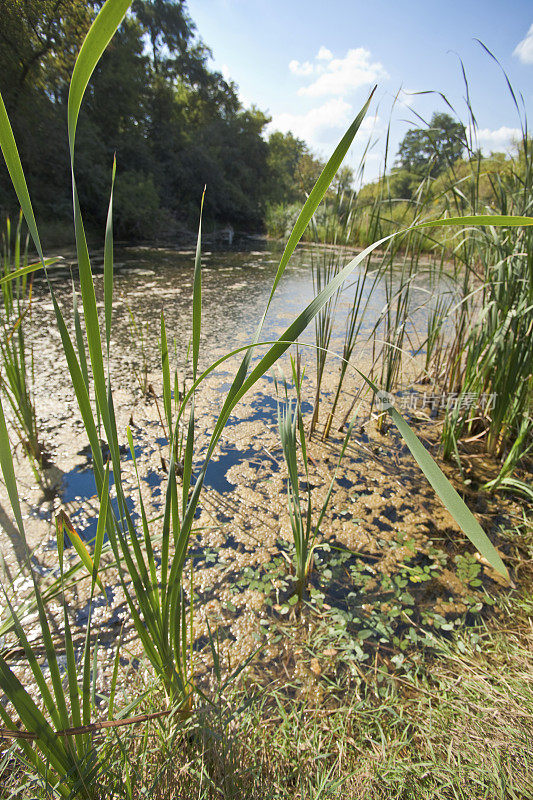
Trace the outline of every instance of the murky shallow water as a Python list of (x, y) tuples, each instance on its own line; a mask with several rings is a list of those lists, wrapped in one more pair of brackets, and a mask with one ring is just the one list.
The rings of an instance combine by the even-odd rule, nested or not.
[[(134, 391), (157, 379), (160, 361), (158, 346), (161, 313), (164, 312), (168, 338), (180, 364), (184, 363), (190, 335), (192, 282), (194, 253), (141, 247), (116, 251), (113, 330), (111, 346), (111, 365), (115, 388), (119, 385)], [(200, 367), (205, 367), (231, 350), (250, 342), (268, 300), (282, 250), (275, 244), (260, 242), (261, 250), (205, 252), (202, 259), (203, 326)], [(352, 256), (338, 251), (301, 246), (293, 258), (279, 286), (264, 324), (261, 340), (274, 340), (313, 298), (312, 262), (327, 258), (343, 266)], [(44, 284), (35, 286), (34, 328), (47, 334), (34, 337), (35, 360), (38, 365), (37, 390), (53, 396), (57, 393), (67, 401), (62, 417), (57, 413), (50, 421), (49, 432), (73, 413), (72, 392), (65, 388), (65, 367), (61, 368), (62, 354), (57, 352), (58, 338), (54, 331), (52, 308)], [(269, 373), (261, 383), (271, 383), (253, 399), (247, 414), (240, 413), (230, 418), (229, 427), (243, 419), (276, 425), (277, 405), (273, 376)], [(65, 474), (62, 480), (61, 497), (67, 503), (94, 495), (94, 486), (88, 458), (84, 458), (76, 467)], [(250, 455), (250, 448), (240, 452), (230, 446), (223, 448), (217, 462), (209, 468), (205, 485), (227, 492), (232, 486), (225, 477), (225, 471)], [(353, 301), (356, 270), (339, 299), (330, 350), (341, 355), (346, 317)], [(362, 345), (375, 324), (387, 300), (383, 284), (374, 288), (366, 310), (361, 339)], [(231, 384), (232, 370), (223, 364), (209, 380), (210, 409), (220, 403)], [(71, 290), (62, 271), (53, 277), (54, 287), (67, 319), (70, 315)], [(98, 305), (103, 306), (103, 286), (97, 258), (95, 280)], [(308, 377), (312, 371), (313, 351), (303, 347)], [(314, 328), (312, 324), (300, 339), (304, 344), (314, 344)], [(166, 442), (159, 435), (152, 444), (154, 451)], [(423, 322), (424, 312), (417, 310), (413, 324)], [(359, 355), (359, 364), (369, 357), (369, 348)], [(414, 291), (413, 311), (421, 301)], [(266, 350), (262, 347), (252, 359), (257, 360)], [(156, 479), (153, 472), (150, 484), (156, 490)], [(303, 413), (312, 409), (306, 402)], [(420, 293), (426, 289), (421, 279)], [(414, 324), (409, 332), (415, 336)], [(86, 534), (93, 533), (91, 525)]]
[[(233, 663), (257, 648), (258, 620), (271, 613), (265, 603), (265, 585), (278, 593), (284, 581), (271, 565), (292, 539), (285, 498), (286, 475), (277, 434), (277, 396), (273, 369), (235, 409), (209, 469), (191, 546), (195, 561), (195, 591), (199, 598), (194, 632), (201, 640), (207, 618), (228, 629), (221, 648), (231, 648)], [(178, 365), (183, 371), (189, 342), (194, 253), (140, 247), (117, 250), (110, 369), (114, 388), (118, 430), (124, 444), (127, 423), (132, 429), (147, 516), (157, 518), (162, 506), (169, 453), (156, 402), (141, 391), (141, 384), (151, 384), (162, 408), (158, 343), (160, 315), (164, 312), (170, 348), (175, 350)], [(360, 424), (350, 444), (322, 530), (323, 540), (336, 542), (375, 566), (369, 571), (387, 575), (416, 550), (423, 557), (431, 558), (434, 537), (452, 536), (456, 528), (423, 479), (397, 435), (377, 435), (363, 405)], [(24, 512), (34, 565), (43, 575), (57, 573), (54, 516), (63, 505), (82, 537), (94, 537), (98, 506), (85, 437), (54, 322), (52, 307), (44, 285), (36, 283), (31, 336), (34, 345), (36, 400), (44, 440), (54, 462), (46, 477), (53, 490), (45, 501), (22, 457), (17, 466), (24, 502)], [(202, 258), (203, 322), (200, 369), (251, 340), (269, 296), (281, 252), (276, 245), (257, 242), (249, 252), (206, 252)], [(262, 340), (277, 338), (314, 296), (310, 262), (323, 256), (323, 251), (304, 245), (297, 252), (279, 286), (266, 319)], [(201, 462), (214, 421), (242, 356), (231, 357), (206, 381), (197, 398), (197, 464)], [(336, 466), (342, 435), (336, 431), (326, 444), (315, 439), (310, 446), (314, 512), (318, 513)], [(118, 625), (127, 618), (123, 591), (111, 580), (110, 607), (100, 603), (94, 615), (111, 658)], [(385, 287), (378, 285), (369, 301), (355, 362), (364, 371), (370, 364), (373, 349), (365, 341), (386, 301)], [(13, 579), (24, 560), (2, 488), (1, 497), (2, 544)], [(345, 320), (354, 294), (353, 279), (339, 300), (330, 349), (341, 354)], [(410, 331), (415, 349), (425, 334), (425, 313), (420, 296), (429, 297), (422, 279), (413, 294), (413, 327)], [(301, 348), (306, 369), (303, 410), (309, 418), (314, 395), (314, 357), (311, 349)], [(72, 324), (71, 288), (63, 271), (53, 276), (54, 287), (68, 322)], [(139, 512), (132, 458), (124, 447), (124, 481), (130, 492), (129, 509), (135, 521)], [(350, 373), (337, 412), (338, 423), (349, 413), (362, 380)], [(326, 371), (321, 426), (325, 420), (338, 373), (338, 363), (330, 357)], [(71, 600), (81, 628), (88, 617), (83, 591)], [(369, 593), (379, 597), (380, 587), (370, 579), (355, 603), (362, 609)], [(426, 419), (418, 428), (430, 443), (436, 440), (434, 426)], [(103, 308), (103, 275), (95, 274), (98, 307)], [(443, 594), (462, 596), (461, 582), (453, 586), (448, 577)], [(247, 569), (258, 576), (256, 581), (239, 588), (239, 580)], [(303, 343), (314, 343), (314, 329), (311, 325), (302, 338)], [(281, 366), (288, 378), (291, 372), (286, 359)], [(153, 532), (156, 539), (162, 523), (156, 521)], [(406, 535), (411, 543), (409, 553), (403, 544)], [(276, 650), (269, 647), (266, 657), (274, 657)], [(349, 256), (337, 253), (344, 264)]]

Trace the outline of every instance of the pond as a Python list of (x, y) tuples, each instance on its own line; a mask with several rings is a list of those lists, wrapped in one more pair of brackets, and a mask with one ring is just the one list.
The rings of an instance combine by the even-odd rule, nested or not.
[[(417, 611), (419, 618), (441, 594), (456, 618), (480, 605), (477, 594), (467, 603), (461, 581), (453, 582), (445, 565), (449, 556), (434, 542), (457, 532), (454, 523), (435, 498), (398, 435), (377, 433), (367, 402), (356, 403), (363, 382), (354, 370), (348, 373), (330, 438), (322, 443), (318, 434), (310, 444), (310, 474), (301, 489), (312, 488), (312, 510), (317, 515), (336, 471), (343, 436), (342, 422), (357, 413), (358, 418), (321, 531), (323, 545), (315, 562), (322, 566), (312, 588), (317, 604), (348, 616), (353, 631), (381, 624), (378, 611), (370, 611), (390, 596), (392, 578), (407, 586), (411, 570), (434, 584)], [(194, 634), (203, 639), (206, 618), (223, 627), (233, 658), (245, 658), (257, 645), (258, 617), (284, 613), (292, 536), (286, 505), (286, 476), (277, 427), (278, 394), (283, 398), (282, 374), (290, 379), (290, 366), (286, 358), (235, 407), (209, 469), (190, 544), (195, 567), (194, 592), (198, 600)], [(113, 325), (110, 364), (129, 510), (135, 522), (140, 514), (136, 476), (124, 433), (128, 424), (132, 430), (143, 498), (157, 544), (169, 457), (166, 433), (161, 421), (162, 395), (158, 345), (161, 311), (165, 316), (169, 345), (182, 383), (191, 386), (186, 356), (189, 343), (194, 253), (142, 246), (116, 249)], [(42, 433), (53, 466), (46, 470), (46, 490), (38, 486), (19, 451), (16, 470), (24, 489), (23, 508), (35, 568), (43, 575), (57, 575), (55, 514), (64, 507), (79, 535), (89, 541), (95, 534), (98, 505), (87, 442), (79, 416), (45, 284), (36, 279), (30, 331), (35, 365), (35, 400)], [(246, 250), (205, 251), (202, 257), (203, 320), (200, 369), (251, 340), (268, 300), (281, 253), (279, 244), (257, 240)], [(314, 296), (312, 264), (346, 262), (354, 255), (336, 249), (303, 245), (298, 248), (270, 305), (261, 340), (277, 338)], [(196, 408), (196, 465), (200, 467), (214, 423), (242, 355), (236, 355), (211, 374), (198, 392)], [(367, 296), (366, 312), (353, 363), (368, 372), (376, 353), (376, 342), (369, 338), (387, 300), (386, 284), (378, 282)], [(435, 296), (451, 290), (444, 281), (436, 294), (422, 274), (411, 292), (412, 312), (408, 332), (413, 355), (423, 344), (428, 310)], [(117, 625), (128, 618), (123, 591), (109, 573), (108, 600), (96, 608), (104, 642), (113, 643)], [(330, 350), (342, 354), (345, 323), (356, 289), (357, 269), (338, 300)], [(305, 371), (302, 408), (307, 426), (313, 408), (315, 389), (315, 359), (313, 349), (301, 347)], [(24, 558), (5, 510), (2, 544), (13, 579)], [(52, 283), (68, 324), (72, 326), (72, 284), (63, 269), (52, 273)], [(340, 361), (329, 356), (323, 386), (320, 425), (324, 423), (338, 377)], [(418, 421), (418, 430), (430, 446), (439, 441), (434, 422), (427, 413)], [(97, 304), (103, 310), (101, 259), (94, 261)], [(420, 370), (419, 358), (406, 358), (405, 382), (412, 382)], [(81, 627), (88, 613), (82, 590), (76, 612)], [(314, 344), (314, 326), (301, 339), (303, 344)], [(410, 610), (413, 594), (405, 590), (402, 595)], [(10, 506), (2, 488), (0, 502), (4, 510)], [(457, 611), (454, 599), (462, 599)]]
[[(157, 383), (160, 360), (158, 345), (161, 313), (164, 313), (168, 337), (179, 364), (184, 365), (190, 334), (194, 252), (139, 246), (116, 250), (115, 259), (114, 312), (111, 348), (111, 371), (114, 387), (144, 394), (151, 383)], [(205, 251), (202, 256), (202, 292), (203, 310), (200, 366), (205, 367), (228, 352), (251, 341), (269, 298), (282, 250), (278, 243), (257, 240), (246, 250)], [(66, 385), (66, 367), (60, 368), (63, 353), (57, 352), (58, 336), (55, 332), (52, 306), (44, 282), (36, 282), (33, 312), (33, 341), (35, 362), (38, 366), (36, 384), (39, 412), (46, 415), (46, 405), (52, 405), (45, 427), (54, 439), (60, 434), (57, 447), (65, 449), (63, 424), (74, 415), (73, 394)], [(300, 245), (280, 282), (264, 323), (261, 341), (276, 339), (314, 296), (313, 269), (325, 264), (338, 270), (354, 255), (339, 248)], [(366, 305), (357, 360), (358, 367), (368, 363), (371, 348), (368, 339), (387, 301), (384, 282), (374, 283), (372, 267), (363, 292)], [(262, 382), (262, 390), (253, 397), (248, 409), (229, 419), (230, 428), (240, 419), (275, 426), (277, 419), (277, 397), (272, 371)], [(87, 449), (83, 460), (63, 475), (60, 494), (64, 504), (93, 497), (95, 489)], [(243, 451), (228, 443), (208, 472), (205, 484), (223, 492), (232, 489), (225, 472), (251, 457), (253, 446), (251, 441)], [(347, 315), (353, 302), (357, 278), (364, 268), (359, 266), (348, 281), (336, 304), (334, 325), (329, 350), (341, 356)], [(413, 317), (409, 323), (409, 333), (422, 339), (428, 305), (427, 285), (421, 277), (412, 298)], [(209, 379), (205, 391), (210, 397), (208, 414), (212, 414), (231, 384), (232, 374), (230, 363), (222, 365)], [(67, 319), (71, 316), (72, 286), (62, 270), (52, 274), (54, 289)], [(98, 306), (103, 306), (103, 284), (100, 255), (93, 262)], [(302, 355), (308, 378), (313, 373), (314, 351), (304, 347)], [(312, 323), (301, 338), (302, 343), (312, 345), (316, 339)], [(156, 494), (160, 490), (157, 473), (152, 470), (146, 480)], [(167, 441), (161, 432), (153, 438), (152, 449), (161, 448)], [(95, 520), (85, 529), (85, 536), (94, 535)], [(305, 414), (313, 409), (307, 400), (302, 409)], [(335, 370), (340, 362), (330, 355)], [(257, 349), (255, 361), (266, 349)], [(326, 386), (324, 396), (332, 393)], [(145, 444), (141, 454), (147, 456)]]

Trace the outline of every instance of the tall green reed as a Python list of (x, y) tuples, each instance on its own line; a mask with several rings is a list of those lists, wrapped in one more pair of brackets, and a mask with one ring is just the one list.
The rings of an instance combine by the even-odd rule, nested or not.
[[(455, 372), (458, 378), (455, 388), (459, 393), (459, 400), (447, 415), (443, 433), (444, 455), (449, 456), (458, 451), (458, 441), (463, 433), (476, 434), (488, 453), (500, 459), (499, 475), (485, 486), (489, 489), (508, 486), (513, 471), (533, 445), (532, 377), (533, 366), (533, 241), (530, 228), (516, 229), (494, 226), (471, 229), (461, 241), (458, 250), (465, 265), (462, 293), (466, 303), (459, 309), (458, 342), (455, 346)], [(477, 138), (478, 130), (465, 76), (469, 117), (469, 137), (467, 143), (467, 172), (460, 177), (456, 175), (448, 192), (458, 213), (476, 213), (489, 210), (491, 214), (530, 215), (533, 208), (533, 141), (529, 134), (527, 115), (521, 109), (507, 75), (502, 70), (506, 85), (519, 119), (521, 134), (514, 151), (503, 164), (494, 164), (482, 157)]]
[[(322, 382), (332, 333), (336, 307), (341, 289), (334, 294), (315, 317), (316, 369), (316, 386), (313, 412), (309, 428), (309, 437), (313, 434), (319, 420), (319, 412), (322, 389)], [(339, 269), (339, 260), (342, 254), (325, 249), (312, 254), (312, 266), (313, 288), (315, 293), (319, 293)]]

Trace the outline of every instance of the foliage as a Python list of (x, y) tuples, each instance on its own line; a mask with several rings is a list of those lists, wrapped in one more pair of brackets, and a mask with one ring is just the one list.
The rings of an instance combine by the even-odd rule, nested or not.
[(270, 203), (272, 206), (283, 203), (293, 203), (300, 199), (297, 177), (300, 160), (307, 151), (307, 147), (304, 141), (293, 136), (290, 132), (286, 134), (276, 131), (270, 134), (268, 141), (268, 157), (267, 161), (269, 170), (267, 189)]
[[(307, 585), (308, 577), (312, 566), (314, 553), (321, 525), (327, 510), (335, 482), (336, 470), (323, 503), (317, 519), (313, 520), (312, 509), (312, 491), (310, 487), (306, 440), (304, 431), (300, 397), (302, 375), (297, 375), (296, 362), (292, 361), (293, 377), (297, 394), (297, 401), (293, 411), (292, 402), (288, 396), (288, 389), (285, 383), (285, 405), (282, 409), (278, 401), (278, 426), (283, 454), (288, 473), (287, 490), (287, 503), (294, 544), (295, 558), (295, 587), (297, 600), (301, 604)], [(298, 446), (299, 444), (305, 472), (307, 501), (304, 505), (301, 497), (298, 464)], [(349, 430), (339, 457), (338, 468), (344, 455), (351, 431)]]
[(449, 114), (436, 112), (432, 115), (429, 125), (426, 129), (412, 129), (407, 132), (400, 144), (397, 157), (400, 168), (410, 173), (421, 176), (428, 174), (433, 177), (437, 175), (460, 158), (465, 147), (465, 128), (461, 123), (453, 119)]
[[(103, 223), (107, 189), (107, 176), (115, 153), (117, 158), (117, 231), (122, 238), (153, 238), (169, 228), (168, 218), (193, 226), (197, 199), (207, 182), (206, 213), (212, 220), (247, 229), (261, 227), (264, 210), (264, 189), (268, 174), (268, 146), (261, 136), (269, 118), (256, 109), (242, 109), (235, 86), (207, 68), (208, 50), (197, 36), (185, 4), (163, 0), (137, 0), (94, 71), (81, 115), (79, 177), (81, 202), (90, 228)], [(68, 152), (60, 132), (66, 112), (69, 80), (77, 51), (100, 3), (71, 0), (19, 3), (15, 0), (2, 0), (0, 23), (0, 85), (26, 169), (31, 176), (34, 203), (46, 220), (68, 219), (70, 198), (66, 188), (69, 170)], [(5, 212), (16, 210), (15, 199), (5, 172), (0, 175), (0, 208)], [(139, 199), (145, 199), (149, 213), (144, 220), (134, 208)]]
[(28, 238), (24, 241), (22, 234), (23, 219), (21, 214), (13, 237), (9, 218), (7, 219), (6, 230), (2, 234), (1, 290), (0, 327), (0, 351), (2, 367), (0, 374), (0, 387), (13, 411), (15, 429), (24, 449), (30, 458), (33, 466), (38, 468), (42, 466), (44, 453), (40, 442), (37, 418), (33, 395), (33, 352), (26, 339), (26, 319), (31, 313), (32, 291), (32, 276), (24, 273), (28, 266)]
[[(84, 93), (97, 63), (129, 7), (128, 0), (107, 0), (90, 28), (75, 65), (67, 102), (68, 136), (77, 255), (85, 329), (75, 306), (76, 347), (50, 283), (49, 290), (72, 384), (91, 449), (94, 476), (100, 504), (96, 538), (91, 555), (64, 513), (57, 520), (59, 567), (63, 586), (63, 534), (65, 527), (81, 561), (91, 577), (91, 602), (96, 586), (103, 589), (99, 566), (106, 535), (137, 639), (161, 687), (172, 729), (179, 715), (190, 712), (194, 682), (188, 640), (192, 596), (185, 598), (183, 570), (193, 523), (210, 458), (237, 403), (286, 352), (359, 264), (385, 241), (379, 239), (336, 274), (260, 358), (251, 363), (270, 304), (296, 246), (317, 209), (365, 117), (372, 94), (350, 126), (309, 193), (282, 254), (268, 303), (251, 344), (223, 357), (200, 375), (199, 362), (202, 327), (201, 209), (192, 293), (192, 330), (189, 367), (193, 384), (184, 396), (175, 390), (173, 413), (172, 386), (178, 389), (178, 371), (171, 372), (165, 323), (161, 318), (161, 360), (164, 416), (168, 431), (169, 465), (160, 547), (156, 552), (152, 523), (146, 516), (139, 485), (140, 525), (132, 519), (123, 480), (111, 371), (109, 367), (113, 301), (113, 218), (115, 167), (112, 172), (110, 197), (106, 220), (104, 256), (104, 321), (100, 325), (91, 262), (77, 187), (76, 136)], [(23, 756), (38, 777), (43, 793), (57, 792), (64, 797), (96, 797), (99, 791), (100, 754), (94, 745), (95, 677), (98, 652), (93, 640), (90, 617), (86, 629), (81, 664), (77, 662), (64, 596), (63, 607), (67, 677), (62, 676), (43, 600), (26, 549), (47, 665), (40, 663), (14, 608), (10, 607), (14, 631), (44, 702), (41, 710), (4, 658), (0, 656), (0, 685), (12, 704), (7, 711), (0, 703), (2, 721), (19, 740)], [(430, 482), (476, 547), (503, 576), (507, 571), (486, 535), (400, 415), (392, 408), (388, 412)], [(243, 350), (245, 355), (223, 402), (200, 467), (196, 469), (195, 394), (208, 374), (225, 361)], [(47, 266), (24, 173), (4, 104), (0, 97), (0, 141), (9, 172), (47, 281)], [(24, 545), (26, 537), (5, 420), (0, 404), (0, 461), (15, 520)], [(482, 217), (436, 220), (431, 226), (492, 223), (502, 226), (533, 225), (533, 218)], [(295, 430), (298, 425), (302, 449), (306, 445), (300, 422), (291, 420), (285, 419), (294, 500), (298, 478), (295, 469)], [(305, 535), (302, 579), (307, 575), (314, 539), (309, 522), (304, 533), (299, 503), (292, 502), (293, 515), (300, 515), (299, 533)], [(154, 73), (173, 70), (163, 50), (151, 64)], [(183, 441), (183, 479), (180, 487), (176, 467), (177, 440)], [(114, 715), (114, 692), (120, 661), (117, 654), (115, 675), (108, 700), (108, 716)], [(163, 96), (175, 100), (175, 87), (162, 83)], [(134, 469), (136, 465), (133, 436), (126, 430)], [(110, 458), (106, 464), (99, 434), (102, 429)], [(141, 9), (163, 11), (166, 4), (155, 2)], [(110, 502), (110, 473), (113, 477), (116, 505)], [(222, 678), (214, 657), (216, 676), (220, 687)], [(249, 125), (262, 124), (251, 115)], [(26, 733), (35, 743), (35, 748), (23, 737)], [(378, 389), (364, 377), (373, 392)], [(20, 719), (24, 730), (16, 729)], [(468, 572), (469, 564), (459, 566)]]
[(143, 239), (147, 229), (154, 229), (157, 223), (157, 217), (159, 209), (159, 198), (154, 182), (153, 176), (135, 172), (123, 172), (117, 186), (115, 198), (117, 211), (115, 216), (116, 224), (115, 230), (118, 238), (123, 239)]
[(299, 214), (299, 205), (295, 203), (288, 205), (284, 203), (276, 203), (267, 205), (265, 217), (265, 226), (268, 234), (274, 238), (284, 239), (288, 236)]

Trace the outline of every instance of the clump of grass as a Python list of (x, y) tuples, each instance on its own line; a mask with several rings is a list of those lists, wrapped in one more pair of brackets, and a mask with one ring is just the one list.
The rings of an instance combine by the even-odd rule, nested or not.
[[(533, 324), (533, 263), (531, 229), (487, 228), (473, 230), (468, 245), (474, 249), (469, 266), (473, 271), (473, 258), (477, 259), (479, 280), (476, 289), (476, 305), (467, 334), (463, 338), (463, 347), (456, 359), (463, 364), (460, 385), (460, 399), (466, 398), (469, 402), (459, 402), (447, 417), (443, 433), (444, 453), (449, 456), (457, 452), (457, 444), (463, 432), (478, 435), (484, 443), (486, 452), (502, 460), (500, 474), (486, 487), (493, 490), (508, 483), (515, 468), (533, 445), (532, 387), (533, 351), (531, 332)], [(515, 153), (501, 172), (485, 174), (477, 145), (477, 126), (470, 106), (471, 126), (471, 141), (469, 145), (470, 169), (464, 193), (456, 193), (455, 201), (462, 213), (477, 213), (482, 203), (480, 185), (482, 180), (488, 180), (493, 198), (491, 213), (516, 215), (529, 214), (533, 206), (533, 141), (529, 134), (526, 114), (521, 112), (511, 84), (504, 72), (505, 80), (519, 117), (521, 136)], [(490, 408), (480, 414), (479, 399), (484, 396), (491, 398)]]
[(0, 353), (1, 363), (0, 382), (1, 388), (13, 412), (13, 422), (19, 440), (30, 459), (36, 475), (43, 464), (44, 453), (39, 437), (38, 423), (34, 400), (34, 373), (33, 348), (28, 345), (25, 330), (27, 322), (31, 315), (32, 295), (32, 275), (27, 273), (28, 263), (28, 235), (24, 239), (22, 233), (23, 218), (21, 213), (13, 235), (10, 219), (7, 219), (5, 230), (2, 234), (2, 258), (0, 271), (2, 307), (0, 313)]
[[(508, 797), (530, 798), (533, 779), (533, 760), (531, 749), (533, 706), (531, 608), (528, 589), (507, 598), (500, 597), (500, 616), (469, 631), (457, 631), (449, 641), (443, 638), (429, 665), (399, 675), (392, 667), (385, 647), (370, 662), (353, 670), (328, 638), (327, 623), (320, 614), (311, 618), (308, 631), (299, 626), (300, 638), (288, 646), (285, 662), (289, 677), (271, 671), (260, 680), (244, 679), (219, 692), (217, 681), (194, 716), (170, 737), (154, 723), (147, 724), (141, 738), (130, 731), (124, 735), (121, 748), (109, 741), (109, 769), (102, 779), (101, 798), (116, 792), (118, 797), (138, 798), (147, 796), (160, 799), (178, 796), (240, 800), (256, 797), (275, 797), (284, 800), (332, 797), (341, 793), (349, 800), (389, 800), (397, 797), (454, 800), (501, 800)], [(155, 686), (144, 702), (147, 713), (159, 707), (161, 699)], [(525, 530), (512, 539), (520, 547), (522, 564), (532, 554), (524, 551)]]
[[(313, 434), (319, 420), (320, 401), (322, 392), (322, 384), (335, 316), (335, 312), (341, 288), (333, 295), (319, 312), (315, 319), (316, 365), (316, 388), (313, 412), (309, 428), (309, 437)], [(317, 256), (312, 255), (313, 286), (315, 293), (319, 293), (329, 281), (339, 270), (339, 260), (340, 254), (329, 250), (320, 250)]]
[[(309, 473), (308, 457), (301, 406), (301, 382), (304, 376), (297, 373), (295, 361), (291, 360), (294, 384), (296, 389), (297, 397), (294, 407), (289, 397), (287, 384), (285, 382), (285, 402), (283, 408), (278, 400), (278, 426), (283, 454), (288, 471), (287, 494), (287, 503), (293, 538), (295, 553), (295, 589), (297, 600), (301, 604), (307, 585), (308, 578), (312, 565), (314, 552), (317, 545), (320, 528), (328, 507), (335, 483), (336, 476), (347, 447), (351, 432), (350, 427), (345, 438), (336, 469), (317, 518), (313, 520), (312, 503), (312, 492)], [(304, 467), (307, 499), (304, 505), (301, 498), (298, 462), (298, 443)]]

